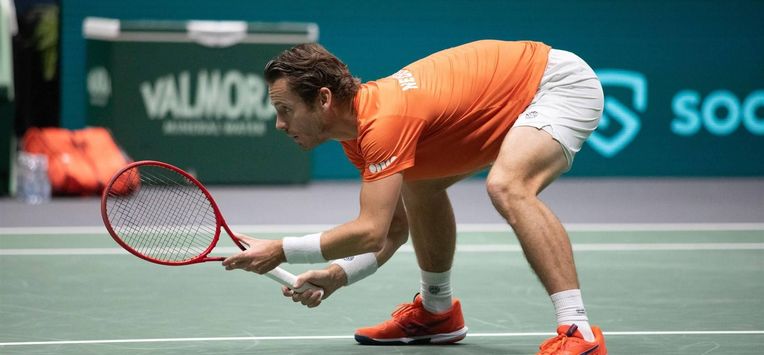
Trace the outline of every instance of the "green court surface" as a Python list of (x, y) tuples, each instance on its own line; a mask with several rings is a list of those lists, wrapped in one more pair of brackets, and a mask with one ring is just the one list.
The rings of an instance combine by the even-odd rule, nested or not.
[[(226, 271), (217, 263), (179, 267), (153, 265), (121, 251), (105, 233), (58, 233), (0, 232), (0, 354), (403, 354), (535, 354), (538, 344), (551, 335), (555, 327), (553, 306), (524, 259), (512, 233), (474, 229), (460, 233), (453, 275), (455, 294), (461, 299), (470, 334), (460, 344), (447, 346), (402, 346), (370, 347), (357, 345), (351, 337), (355, 328), (385, 320), (398, 303), (409, 302), (418, 289), (418, 270), (411, 247), (406, 246), (372, 277), (334, 294), (316, 309), (306, 309), (281, 296), (279, 286), (267, 278), (241, 271)], [(764, 229), (743, 230), (703, 229), (693, 230), (571, 231), (584, 297), (591, 321), (604, 329), (610, 354), (764, 354)], [(271, 238), (282, 234), (260, 233), (255, 229), (238, 231)], [(222, 254), (233, 253), (232, 243), (224, 239)], [(282, 265), (293, 273), (305, 270), (302, 266)]]

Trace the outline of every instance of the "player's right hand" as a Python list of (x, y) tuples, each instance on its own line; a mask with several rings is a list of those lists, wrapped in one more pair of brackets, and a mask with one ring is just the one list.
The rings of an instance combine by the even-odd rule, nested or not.
[(310, 308), (316, 307), (320, 305), (323, 299), (327, 298), (335, 291), (347, 283), (346, 275), (342, 269), (335, 265), (330, 265), (328, 268), (320, 270), (310, 270), (302, 274), (298, 275), (294, 288), (298, 288), (309, 282), (314, 285), (321, 287), (324, 293), (307, 290), (301, 293), (296, 292), (289, 288), (282, 286), (282, 292), (285, 297), (290, 297), (294, 302), (298, 302)]

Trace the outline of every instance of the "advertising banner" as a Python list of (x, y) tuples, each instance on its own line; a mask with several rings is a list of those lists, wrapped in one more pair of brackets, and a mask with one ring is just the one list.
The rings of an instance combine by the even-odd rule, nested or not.
[(191, 171), (205, 183), (304, 183), (310, 179), (310, 154), (302, 151), (282, 133), (275, 130), (275, 109), (271, 106), (262, 72), (267, 61), (285, 49), (297, 43), (316, 41), (318, 34), (316, 25), (288, 23), (274, 24), (236, 22), (191, 21), (187, 22), (127, 21), (89, 17), (85, 22), (84, 28), (87, 41), (87, 88), (88, 124), (110, 128), (116, 140), (134, 160), (161, 160)]

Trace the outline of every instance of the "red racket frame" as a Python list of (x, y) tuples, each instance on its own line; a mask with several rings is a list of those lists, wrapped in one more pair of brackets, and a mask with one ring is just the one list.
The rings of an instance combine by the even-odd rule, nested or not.
[[(111, 179), (102, 193), (101, 202), (101, 213), (103, 221), (111, 237), (121, 246), (135, 256), (154, 263), (172, 266), (186, 265), (212, 261), (221, 261), (225, 259), (224, 257), (208, 257), (220, 239), (221, 227), (224, 228), (236, 245), (242, 250), (246, 250), (239, 240), (234, 237), (234, 233), (230, 229), (224, 219), (214, 199), (204, 185), (191, 175), (183, 170), (170, 164), (158, 161), (145, 160), (128, 164), (117, 172)], [(156, 166), (168, 169), (182, 175), (201, 190), (207, 199), (212, 205), (216, 220), (216, 225), (215, 234), (208, 248), (195, 258), (186, 261), (174, 262), (161, 260), (149, 257), (138, 252), (122, 240), (113, 228), (108, 218), (107, 203), (107, 197), (111, 187), (125, 171), (142, 166)]]
[[(104, 224), (110, 235), (119, 245), (132, 254), (140, 258), (150, 262), (164, 265), (175, 266), (186, 265), (212, 261), (223, 261), (225, 257), (208, 257), (216, 245), (219, 239), (222, 227), (241, 250), (246, 250), (246, 248), (239, 240), (235, 238), (233, 233), (225, 221), (216, 202), (204, 185), (194, 177), (183, 170), (170, 164), (158, 161), (148, 160), (144, 160), (131, 163), (119, 170), (110, 180), (103, 192), (101, 198), (101, 213)], [(155, 166), (165, 168), (181, 174), (200, 189), (211, 204), (216, 218), (216, 225), (215, 234), (209, 246), (197, 257), (189, 260), (177, 262), (173, 262), (161, 260), (149, 257), (138, 252), (122, 240), (113, 228), (108, 218), (107, 203), (106, 203), (109, 190), (118, 178), (127, 170), (142, 166)], [(296, 280), (296, 276), (283, 269), (277, 267), (264, 275), (287, 287), (292, 288)], [(293, 290), (297, 292), (303, 292), (309, 289), (323, 293), (323, 289), (310, 283), (306, 283), (302, 287)]]

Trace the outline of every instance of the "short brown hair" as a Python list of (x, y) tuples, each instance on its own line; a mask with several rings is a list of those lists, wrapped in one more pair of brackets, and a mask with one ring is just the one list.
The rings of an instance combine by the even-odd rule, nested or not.
[(340, 102), (352, 99), (358, 91), (360, 80), (352, 76), (345, 64), (319, 44), (313, 43), (307, 43), (298, 45), (284, 51), (266, 64), (264, 71), (265, 80), (270, 84), (284, 76), (287, 80), (288, 86), (293, 90), (307, 103), (312, 103), (316, 98), (321, 87), (327, 87)]

